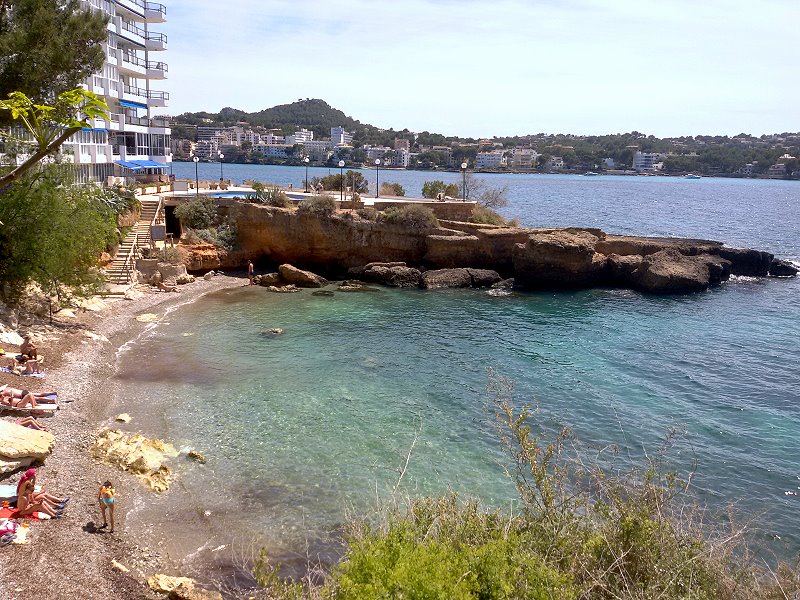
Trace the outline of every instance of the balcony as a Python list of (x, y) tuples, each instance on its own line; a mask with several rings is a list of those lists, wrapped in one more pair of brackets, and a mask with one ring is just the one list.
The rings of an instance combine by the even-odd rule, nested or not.
[(162, 23), (166, 21), (166, 9), (164, 5), (158, 3), (148, 2), (144, 2), (144, 14), (145, 18), (148, 23)]
[(156, 117), (150, 120), (150, 126), (156, 128), (161, 128), (165, 129), (170, 127), (170, 123), (169, 119), (161, 117)]
[(129, 100), (146, 104), (146, 101), (148, 93), (147, 89), (135, 87), (128, 84), (123, 84), (123, 98)]
[(137, 26), (132, 22), (120, 19), (117, 28), (117, 34), (123, 39), (140, 46), (144, 46), (147, 33), (145, 30)]
[(169, 93), (167, 92), (151, 90), (147, 92), (148, 105), (152, 107), (163, 107), (167, 106), (169, 99)]
[(144, 16), (145, 10), (145, 0), (116, 0), (114, 2), (117, 13), (124, 13), (129, 18), (136, 21), (143, 22), (145, 18)]
[(163, 51), (167, 49), (167, 36), (162, 33), (157, 33), (151, 32), (146, 34), (146, 40), (145, 45), (147, 50), (154, 51)]
[(148, 61), (146, 65), (147, 70), (146, 75), (148, 79), (157, 80), (162, 80), (167, 79), (168, 67), (166, 63), (162, 62), (158, 62)]
[(133, 74), (138, 77), (145, 76), (147, 72), (147, 61), (135, 55), (120, 52), (120, 58), (118, 65), (119, 70)]

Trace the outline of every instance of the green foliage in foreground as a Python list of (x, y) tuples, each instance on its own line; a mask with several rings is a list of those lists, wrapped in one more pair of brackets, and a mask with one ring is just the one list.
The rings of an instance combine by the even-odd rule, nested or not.
[(281, 189), (276, 186), (268, 186), (260, 182), (253, 182), (251, 185), (256, 193), (255, 196), (256, 201), (270, 206), (284, 208), (288, 207), (290, 203), (288, 197)]
[(323, 194), (304, 199), (298, 204), (298, 213), (313, 215), (324, 217), (328, 217), (334, 214), (336, 210), (336, 204), (334, 199), (327, 194)]
[(115, 197), (113, 193), (95, 186), (78, 186), (72, 184), (69, 166), (54, 164), (9, 185), (0, 196), (0, 273), (0, 295), (7, 299), (16, 299), (28, 283), (36, 283), (52, 294), (63, 296), (70, 287), (72, 292), (81, 295), (92, 293), (102, 281), (97, 268), (100, 254), (116, 241), (116, 209), (123, 209), (130, 204)]
[(384, 223), (401, 226), (410, 229), (422, 230), (434, 228), (439, 226), (438, 220), (433, 212), (430, 208), (417, 204), (407, 204), (401, 207), (391, 206), (378, 215), (378, 221)]
[(216, 206), (213, 199), (209, 198), (198, 198), (179, 205), (175, 210), (175, 214), (183, 226), (196, 230), (207, 229), (213, 224), (217, 213)]
[(643, 471), (621, 470), (613, 456), (599, 464), (597, 455), (588, 460), (568, 429), (548, 438), (531, 428), (533, 414), (526, 409), (517, 410), (510, 399), (511, 385), (501, 379), (495, 380), (497, 432), (509, 455), (509, 473), (516, 482), (522, 509), (513, 513), (483, 508), (474, 500), (465, 501), (452, 494), (436, 499), (424, 498), (409, 501), (404, 508), (395, 506), (377, 520), (354, 522), (345, 537), (346, 549), (342, 561), (332, 568), (322, 584), (282, 581), (264, 551), (254, 565), (255, 576), (270, 598), (372, 599), (377, 598), (489, 599), (643, 599), (730, 600), (745, 598), (791, 598), (800, 592), (797, 570), (782, 566), (775, 574), (763, 572), (749, 563), (741, 529), (715, 534), (702, 520), (702, 513), (682, 496), (687, 486), (672, 473), (663, 471), (658, 458), (649, 462)]
[(515, 227), (519, 224), (516, 219), (508, 220), (496, 212), (491, 209), (478, 204), (473, 209), (469, 222), (480, 224)]

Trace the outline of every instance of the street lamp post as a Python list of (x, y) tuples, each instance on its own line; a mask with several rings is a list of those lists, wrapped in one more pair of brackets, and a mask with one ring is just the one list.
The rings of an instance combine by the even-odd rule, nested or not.
[(337, 163), (340, 168), (340, 204), (343, 203), (344, 178), (343, 177), (343, 169), (345, 165), (345, 160), (341, 160)]
[(220, 182), (223, 182), (223, 164), (224, 154), (220, 152), (218, 154), (220, 162)]
[(198, 166), (199, 160), (200, 160), (198, 156), (194, 156), (193, 159), (194, 164), (195, 162), (196, 178), (196, 197), (200, 198), (199, 197), (199, 187)]
[(462, 174), (463, 174), (462, 191), (462, 197), (464, 202), (466, 202), (466, 175), (467, 163), (466, 161), (461, 164)]
[(379, 168), (381, 163), (381, 159), (375, 159), (374, 163), (376, 167), (376, 198), (379, 198)]
[(302, 160), (305, 164), (305, 193), (309, 193), (308, 180), (308, 168), (310, 160), (311, 159), (307, 156)]

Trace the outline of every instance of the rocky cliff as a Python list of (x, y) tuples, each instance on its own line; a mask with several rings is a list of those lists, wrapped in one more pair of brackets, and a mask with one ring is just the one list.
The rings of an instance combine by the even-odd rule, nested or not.
[(189, 270), (213, 268), (241, 268), (247, 257), (278, 263), (292, 263), (320, 271), (329, 276), (344, 275), (348, 270), (372, 263), (403, 263), (424, 271), (459, 268), (490, 269), (507, 278), (513, 277), (515, 287), (526, 289), (552, 289), (597, 286), (627, 287), (653, 293), (680, 293), (701, 290), (720, 283), (733, 275), (766, 276), (770, 275), (793, 276), (798, 270), (789, 263), (775, 259), (770, 253), (753, 250), (727, 248), (720, 241), (620, 236), (589, 228), (539, 229), (508, 228), (444, 221), (439, 228), (416, 230), (360, 218), (357, 214), (341, 213), (328, 217), (298, 214), (295, 210), (268, 207), (242, 203), (234, 208), (241, 250), (235, 254), (210, 256), (205, 248), (205, 260), (193, 260)]

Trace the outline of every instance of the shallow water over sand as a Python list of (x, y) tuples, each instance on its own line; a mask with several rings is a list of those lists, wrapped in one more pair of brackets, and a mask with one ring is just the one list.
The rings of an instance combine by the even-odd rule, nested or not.
[[(800, 487), (800, 375), (798, 280), (735, 280), (707, 293), (658, 299), (619, 289), (493, 297), (481, 291), (398, 291), (316, 297), (309, 291), (285, 296), (247, 287), (223, 290), (173, 313), (121, 353), (115, 404), (133, 415), (136, 429), (206, 453), (207, 465), (176, 460), (177, 485), (168, 494), (135, 511), (134, 522), (155, 522), (170, 536), (175, 554), (190, 553), (206, 543), (205, 561), (218, 546), (232, 544), (237, 554), (248, 554), (253, 539), (276, 550), (289, 564), (305, 565), (307, 547), (332, 557), (336, 536), (349, 511), (364, 514), (393, 489), (413, 443), (413, 452), (400, 489), (409, 494), (437, 494), (452, 488), (506, 507), (515, 494), (500, 465), (505, 459), (493, 432), (491, 407), (485, 391), (489, 368), (514, 381), (517, 401), (539, 403), (541, 422), (550, 430), (567, 423), (592, 448), (617, 443), (634, 461), (655, 450), (672, 427), (687, 431), (687, 439), (670, 452), (670, 465), (687, 470), (698, 460), (694, 486), (701, 499), (716, 509), (734, 500), (745, 514), (755, 513), (762, 540), (777, 541), (778, 550), (800, 549), (800, 498), (784, 494)], [(755, 191), (749, 208), (741, 206), (742, 197), (709, 184), (706, 206), (663, 190), (659, 201), (648, 204), (649, 223), (622, 222), (627, 201), (658, 194), (633, 179), (623, 193), (599, 202), (594, 182), (561, 182), (573, 188), (571, 203), (540, 197), (537, 204), (560, 201), (566, 215), (578, 204), (588, 211), (580, 224), (593, 224), (591, 209), (609, 230), (659, 234), (682, 219), (687, 227), (677, 233), (715, 237), (797, 258), (798, 186), (769, 182)], [(531, 204), (517, 205), (532, 211), (525, 223), (538, 221)], [(276, 326), (286, 331), (277, 337), (263, 333)], [(740, 220), (718, 221), (726, 212)], [(746, 212), (759, 205), (749, 222)]]

